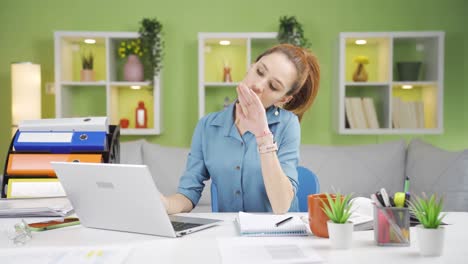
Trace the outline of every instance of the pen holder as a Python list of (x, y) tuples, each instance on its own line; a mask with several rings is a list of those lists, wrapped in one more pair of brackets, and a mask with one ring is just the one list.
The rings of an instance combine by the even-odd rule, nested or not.
[(374, 205), (374, 237), (377, 245), (382, 246), (410, 246), (410, 213), (407, 207), (383, 207)]

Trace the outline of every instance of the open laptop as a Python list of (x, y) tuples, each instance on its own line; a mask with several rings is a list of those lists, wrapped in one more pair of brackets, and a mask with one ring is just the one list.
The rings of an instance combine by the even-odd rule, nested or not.
[(100, 163), (51, 162), (54, 169), (82, 225), (87, 227), (147, 234), (170, 237), (179, 237), (218, 224), (221, 220), (190, 217), (174, 216), (169, 216), (161, 199), (160, 194), (146, 165), (111, 164)]

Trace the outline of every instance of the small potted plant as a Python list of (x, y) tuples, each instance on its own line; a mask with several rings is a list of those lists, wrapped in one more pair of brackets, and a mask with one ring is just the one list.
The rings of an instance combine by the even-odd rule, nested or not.
[(347, 249), (351, 247), (353, 227), (353, 223), (349, 222), (348, 220), (351, 215), (352, 202), (350, 202), (351, 194), (344, 196), (338, 192), (333, 198), (329, 193), (325, 193), (327, 201), (322, 200), (323, 206), (323, 210), (330, 220), (327, 223), (329, 237), (331, 241), (332, 247), (339, 249)]
[(143, 50), (147, 55), (145, 57), (145, 65), (149, 66), (146, 74), (147, 76), (158, 77), (162, 66), (164, 42), (162, 37), (162, 33), (163, 25), (155, 18), (152, 19), (148, 18), (144, 18), (140, 23), (139, 33), (142, 46)]
[(94, 73), (93, 69), (94, 57), (92, 53), (90, 52), (88, 55), (84, 54), (81, 57), (82, 64), (81, 77), (81, 81), (94, 81)]
[(295, 16), (285, 16), (280, 18), (280, 22), (277, 39), (281, 43), (288, 43), (297, 46), (307, 48), (311, 45), (305, 37), (304, 38), (304, 33), (301, 24), (297, 20)]
[(445, 231), (444, 227), (441, 226), (442, 220), (446, 215), (441, 213), (443, 206), (443, 199), (441, 196), (438, 200), (435, 194), (431, 195), (429, 198), (423, 193), (423, 197), (414, 197), (414, 199), (409, 202), (409, 208), (411, 213), (419, 220), (420, 224), (416, 226), (417, 238), (421, 255), (426, 256), (441, 256), (443, 251)]

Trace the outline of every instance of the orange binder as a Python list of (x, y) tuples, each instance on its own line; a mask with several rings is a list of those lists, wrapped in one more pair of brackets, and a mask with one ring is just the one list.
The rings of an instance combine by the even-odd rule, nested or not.
[(7, 174), (11, 176), (45, 176), (56, 177), (55, 172), (50, 164), (51, 161), (64, 162), (77, 162), (100, 163), (102, 162), (102, 154), (9, 154), (7, 169)]

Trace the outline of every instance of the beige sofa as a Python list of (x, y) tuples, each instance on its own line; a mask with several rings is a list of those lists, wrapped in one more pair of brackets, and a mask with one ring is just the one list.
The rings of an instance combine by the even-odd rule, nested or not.
[[(333, 192), (337, 189), (343, 193), (352, 193), (356, 196), (367, 196), (384, 186), (390, 194), (402, 190), (405, 176), (410, 177), (410, 191), (414, 194), (419, 194), (424, 191), (428, 193), (437, 192), (445, 195), (446, 204), (445, 211), (468, 211), (468, 150), (453, 152), (443, 150), (419, 140), (412, 140), (408, 146), (403, 140), (384, 143), (367, 145), (337, 146), (302, 145), (300, 150), (301, 154), (300, 164), (310, 169), (318, 176), (321, 187), (321, 192)], [(151, 143), (144, 140), (121, 142), (121, 163), (136, 164), (146, 164), (150, 170), (160, 191), (165, 195), (177, 192), (178, 181), (185, 168), (185, 164), (189, 149), (163, 146)], [(200, 201), (194, 211), (205, 212), (210, 211), (210, 183), (208, 180)]]

